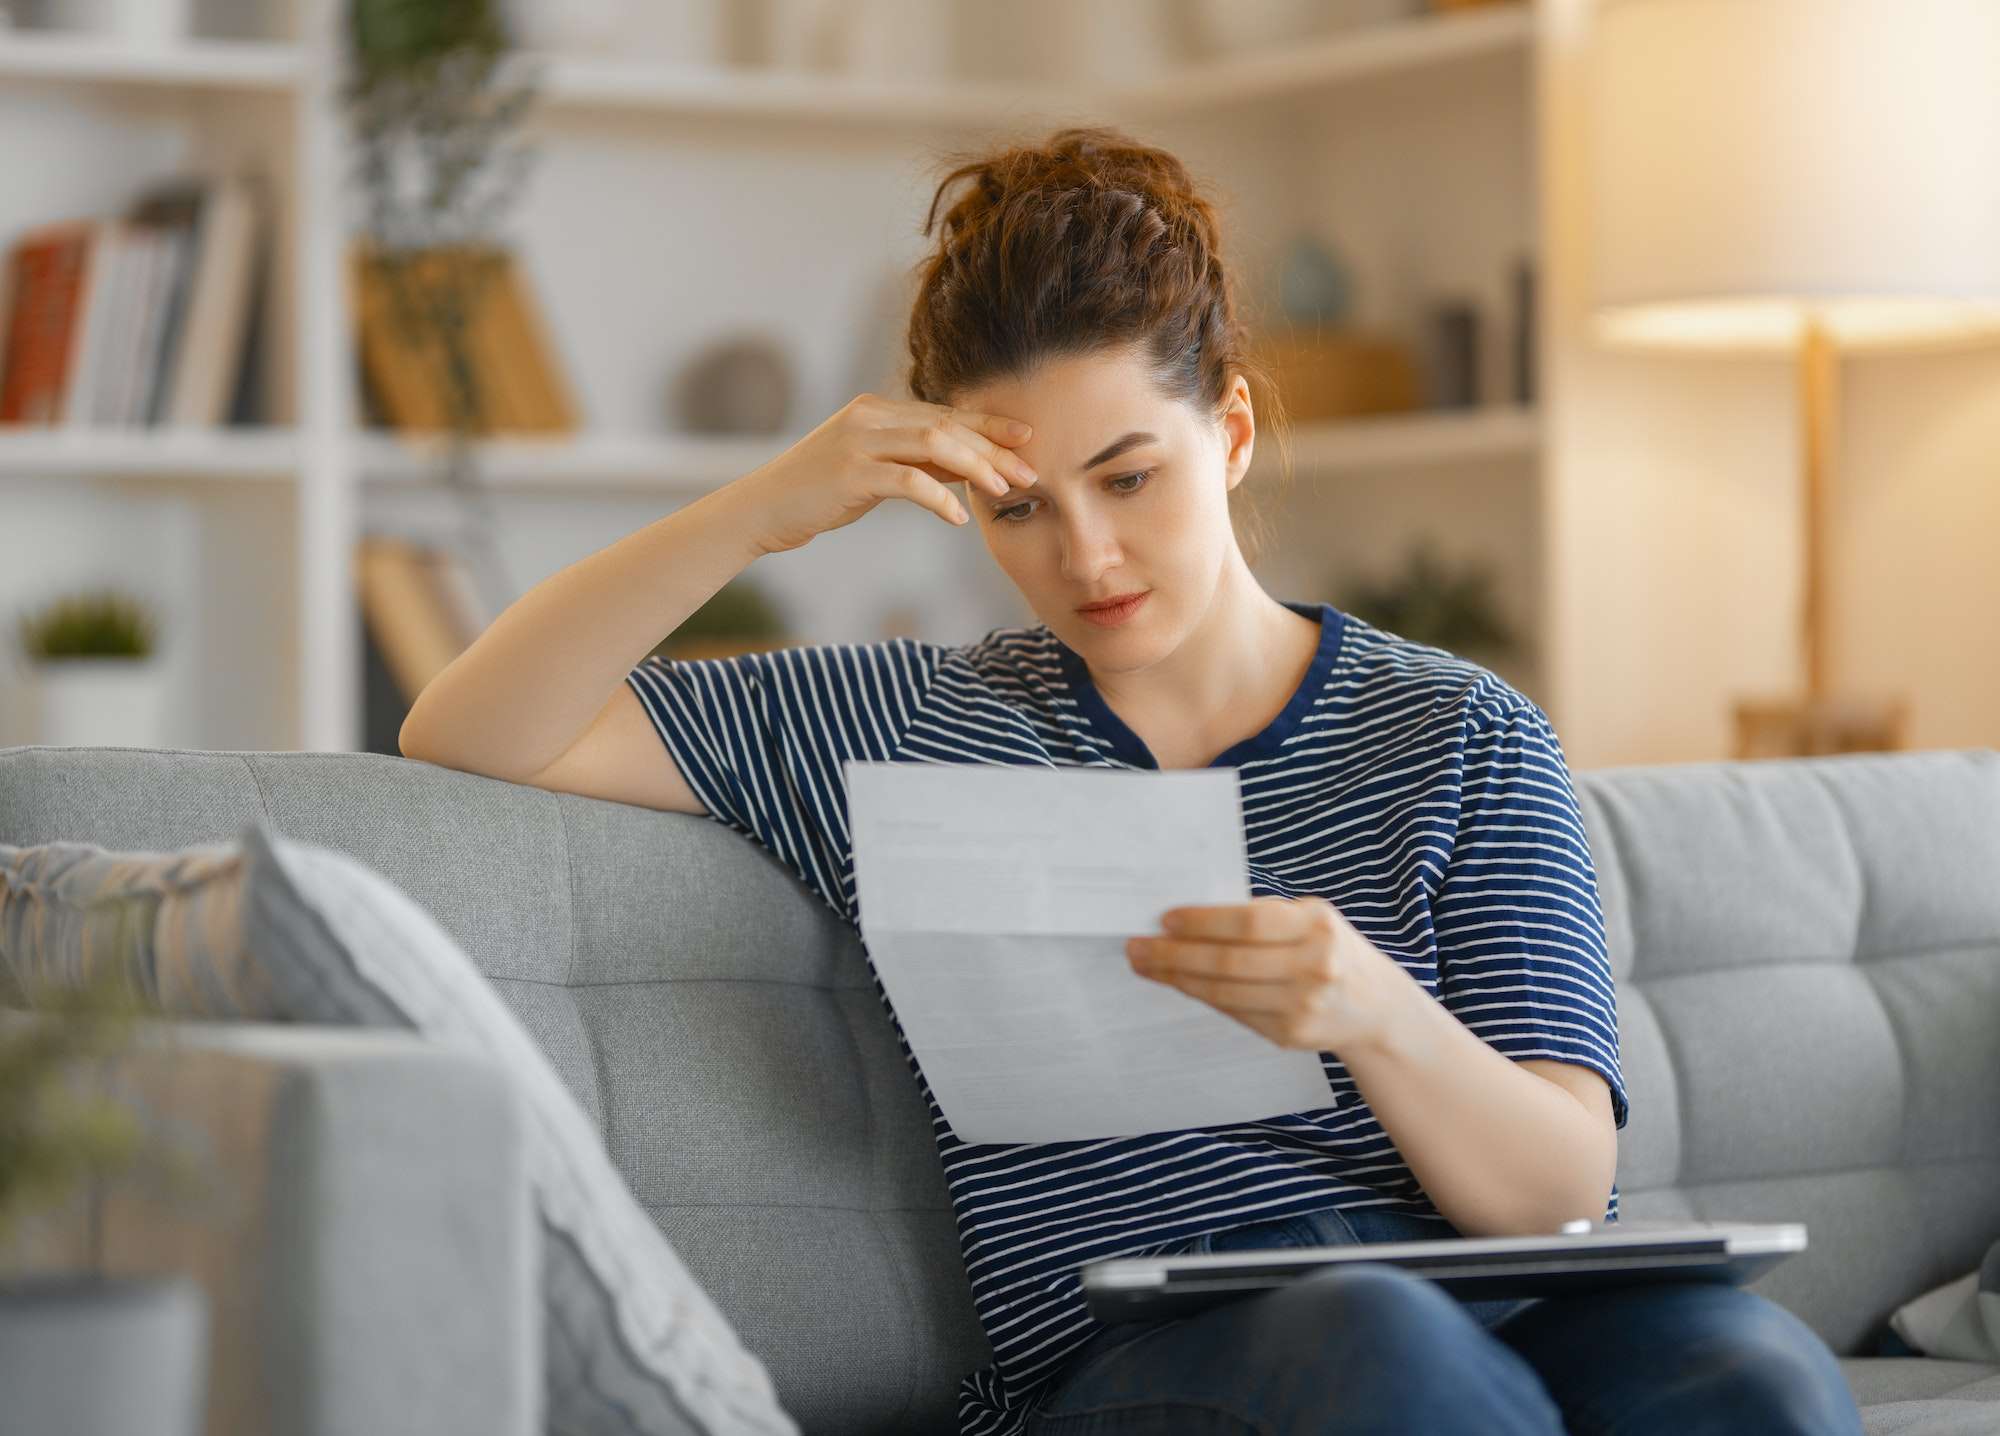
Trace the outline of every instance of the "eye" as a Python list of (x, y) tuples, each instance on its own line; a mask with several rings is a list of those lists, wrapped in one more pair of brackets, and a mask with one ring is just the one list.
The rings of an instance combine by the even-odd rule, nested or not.
[[(1133, 494), (1145, 487), (1154, 470), (1138, 471), (1108, 480), (1106, 486), (1121, 494)], [(1030, 503), (1024, 502), (993, 511), (993, 518), (1013, 523), (1025, 522), (1025, 518), (1013, 518), (1016, 513), (1030, 508)], [(1124, 488), (1117, 487), (1133, 480), (1141, 481)]]

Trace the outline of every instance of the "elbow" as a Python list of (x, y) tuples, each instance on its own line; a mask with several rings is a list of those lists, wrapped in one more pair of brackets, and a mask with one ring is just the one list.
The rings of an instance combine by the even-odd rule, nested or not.
[(1561, 1231), (1565, 1223), (1585, 1219), (1595, 1226), (1603, 1221), (1609, 1205), (1609, 1184), (1600, 1192), (1574, 1188), (1559, 1192), (1541, 1192), (1509, 1202), (1490, 1202), (1455, 1216), (1444, 1211), (1460, 1234), (1468, 1237), (1531, 1235), (1549, 1235)]
[(398, 733), (398, 748), (404, 758), (422, 761), (432, 761), (425, 754), (424, 746), (411, 720), (407, 716)]
[(1594, 1226), (1603, 1222), (1608, 1211), (1615, 1179), (1616, 1147), (1615, 1138), (1595, 1146), (1588, 1155), (1580, 1154), (1573, 1170), (1572, 1178), (1563, 1196), (1545, 1206), (1543, 1231), (1558, 1231), (1566, 1221), (1587, 1220)]
[(1589, 1143), (1580, 1143), (1568, 1162), (1549, 1172), (1553, 1184), (1534, 1194), (1515, 1215), (1517, 1221), (1525, 1223), (1515, 1229), (1528, 1233), (1550, 1233), (1559, 1231), (1566, 1222), (1585, 1219), (1595, 1226), (1605, 1220), (1615, 1179), (1616, 1149), (1615, 1133), (1592, 1131)]
[(1576, 1185), (1579, 1193), (1572, 1202), (1579, 1209), (1563, 1220), (1586, 1218), (1594, 1224), (1601, 1222), (1608, 1211), (1615, 1182), (1618, 1153), (1617, 1130), (1607, 1122), (1593, 1122), (1590, 1128), (1591, 1140), (1585, 1152), (1579, 1152), (1576, 1164)]
[(1559, 1232), (1566, 1222), (1582, 1219), (1599, 1225), (1607, 1215), (1615, 1172), (1616, 1142), (1606, 1144), (1608, 1152), (1594, 1145), (1587, 1151), (1578, 1150), (1566, 1164), (1538, 1163), (1533, 1173), (1515, 1173), (1516, 1186), (1505, 1186), (1497, 1180), (1482, 1185), (1473, 1201), (1459, 1200), (1450, 1210), (1442, 1203), (1435, 1203), (1463, 1236), (1545, 1235)]
[(417, 719), (422, 707), (423, 692), (419, 692), (406, 713), (398, 731), (398, 748), (404, 758), (426, 761), (435, 761), (426, 757), (426, 745), (421, 735), (422, 726)]

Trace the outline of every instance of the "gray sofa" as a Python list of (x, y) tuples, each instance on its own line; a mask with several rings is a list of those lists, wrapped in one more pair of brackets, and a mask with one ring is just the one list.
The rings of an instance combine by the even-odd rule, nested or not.
[[(986, 1362), (925, 1113), (852, 933), (764, 850), (713, 820), (564, 795), (379, 755), (22, 747), (0, 750), (0, 843), (70, 840), (149, 851), (227, 841), (258, 816), (289, 836), (353, 853), (422, 902), (482, 966), (592, 1117), (633, 1190), (774, 1377), (784, 1404), (808, 1433), (951, 1432), (959, 1376)], [(1872, 1431), (2000, 1429), (2000, 1375), (1990, 1366), (1870, 1355), (1895, 1305), (1972, 1269), (2000, 1232), (2000, 751), (1969, 750), (1584, 771), (1576, 776), (1606, 912), (1632, 1112), (1618, 1166), (1626, 1215), (1804, 1220), (1811, 1250), (1766, 1276), (1760, 1289), (1804, 1316), (1840, 1354)], [(188, 1027), (151, 1090), (227, 1139), (217, 1160), (239, 1165), (257, 1199), (229, 1220), (169, 1228), (158, 1215), (100, 1227), (95, 1259), (125, 1268), (180, 1264), (200, 1272), (218, 1303), (213, 1430), (525, 1433), (536, 1428), (534, 1314), (521, 1311), (535, 1257), (504, 1073), (403, 1034)]]

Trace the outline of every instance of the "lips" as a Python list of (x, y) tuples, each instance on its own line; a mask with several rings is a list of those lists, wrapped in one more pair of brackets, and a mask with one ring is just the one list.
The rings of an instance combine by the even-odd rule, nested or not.
[(1079, 616), (1094, 626), (1107, 629), (1121, 627), (1129, 622), (1141, 611), (1150, 595), (1150, 590), (1142, 590), (1129, 597), (1106, 606), (1078, 609)]
[(1146, 591), (1134, 591), (1099, 602), (1079, 606), (1078, 612), (1094, 612), (1115, 609), (1138, 597)]

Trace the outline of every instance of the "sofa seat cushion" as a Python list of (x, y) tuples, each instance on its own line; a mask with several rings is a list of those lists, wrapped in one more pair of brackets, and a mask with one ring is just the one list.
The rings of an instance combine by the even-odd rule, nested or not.
[(1989, 1436), (2000, 1429), (2000, 1366), (1927, 1357), (1842, 1357), (1839, 1363), (1862, 1413), (1865, 1436)]
[[(1962, 1395), (1965, 1389), (1988, 1383), (2000, 1372), (2000, 1366), (1923, 1357), (1842, 1357), (1839, 1362), (1859, 1406), (1865, 1407), (1913, 1399)], [(2000, 1387), (1987, 1393), (1987, 1399), (2000, 1398)]]

